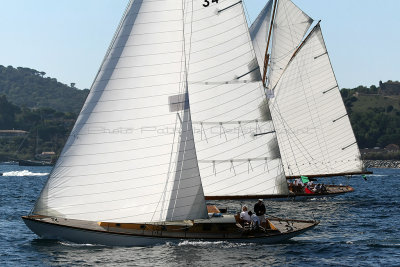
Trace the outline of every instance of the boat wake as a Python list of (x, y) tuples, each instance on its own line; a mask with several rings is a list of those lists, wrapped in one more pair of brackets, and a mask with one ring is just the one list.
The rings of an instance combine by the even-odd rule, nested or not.
[(249, 244), (241, 243), (236, 243), (224, 241), (200, 241), (202, 240), (196, 241), (190, 241), (186, 240), (179, 243), (178, 246), (189, 246), (208, 247), (212, 247), (214, 246), (228, 248), (245, 246), (249, 246)]
[(24, 171), (17, 171), (5, 172), (4, 171), (3, 176), (16, 176), (20, 177), (25, 176), (45, 176), (49, 174), (50, 173), (37, 173), (31, 172), (27, 170), (22, 170)]

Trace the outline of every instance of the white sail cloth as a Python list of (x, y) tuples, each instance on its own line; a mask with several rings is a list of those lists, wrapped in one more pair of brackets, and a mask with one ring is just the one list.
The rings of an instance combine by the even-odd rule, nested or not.
[(272, 116), (276, 129), (285, 170), (287, 176), (336, 174), (358, 172), (362, 170), (359, 150), (348, 118), (330, 62), (320, 28), (318, 24), (296, 54), (291, 60), (274, 88), (275, 96), (269, 102)]
[(102, 65), (94, 84), (61, 155), (32, 213), (37, 214), (95, 221), (142, 222), (206, 218), (207, 214), (194, 145), (186, 92), (185, 69), (184, 29), (183, 17), (186, 11), (181, 0), (167, 1), (153, 1), (137, 0), (131, 2), (114, 42)]
[[(191, 19), (190, 27), (186, 31), (190, 36), (191, 43), (186, 45), (190, 67), (188, 72), (189, 94), (195, 139), (195, 143), (204, 192), (206, 196), (216, 196), (227, 197), (235, 195), (243, 196), (269, 194), (287, 194), (287, 187), (278, 150), (273, 126), (271, 121), (264, 121), (262, 112), (269, 108), (264, 100), (263, 88), (260, 81), (261, 77), (241, 2), (236, 0), (220, 1), (218, 5), (210, 4), (209, 8), (196, 10), (189, 14), (187, 19)], [(254, 136), (266, 132), (270, 133)]]
[(266, 49), (269, 29), (270, 25), (271, 16), (273, 0), (269, 0), (256, 19), (252, 24), (249, 30), (252, 41), (256, 55), (259, 66), (263, 69)]
[(277, 5), (275, 19), (273, 25), (273, 35), (271, 47), (270, 66), (267, 87), (269, 89), (273, 89), (283, 72), (294, 52), (300, 43), (313, 21), (310, 17), (289, 0), (279, 0)]
[(190, 95), (195, 141), (204, 191), (206, 196), (216, 196), (229, 198), (231, 196), (252, 196), (256, 199), (258, 195), (272, 194), (288, 194), (286, 178), (283, 173), (281, 160), (276, 142), (274, 128), (271, 120), (263, 120), (262, 113), (268, 105), (263, 99), (263, 86), (259, 83), (248, 83), (246, 84), (200, 85), (191, 86)]

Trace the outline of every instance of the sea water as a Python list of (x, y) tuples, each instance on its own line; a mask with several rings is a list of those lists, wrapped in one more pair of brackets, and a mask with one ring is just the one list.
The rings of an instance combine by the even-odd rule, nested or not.
[[(374, 174), (368, 176), (367, 182), (358, 175), (350, 179), (342, 178), (329, 179), (325, 181), (337, 184), (349, 184), (355, 188), (355, 192), (337, 197), (296, 201), (289, 200), (279, 201), (265, 201), (268, 215), (301, 219), (315, 219), (321, 222), (315, 229), (283, 243), (271, 245), (249, 244), (226, 242), (183, 241), (176, 244), (162, 244), (150, 247), (111, 247), (89, 244), (80, 245), (66, 242), (40, 239), (25, 226), (20, 216), (28, 214), (40, 192), (52, 167), (27, 167), (0, 164), (0, 172), (5, 173), (0, 178), (1, 183), (0, 198), (0, 266), (126, 266), (230, 266), (235, 265), (260, 266), (400, 266), (400, 169), (372, 169)], [(230, 213), (238, 211), (243, 204), (253, 207), (254, 201), (214, 201), (211, 203), (226, 207)]]

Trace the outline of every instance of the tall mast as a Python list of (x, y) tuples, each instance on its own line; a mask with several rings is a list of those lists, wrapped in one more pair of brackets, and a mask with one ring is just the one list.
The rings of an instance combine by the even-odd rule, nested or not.
[(275, 15), (276, 8), (278, 0), (275, 0), (272, 14), (271, 22), (270, 24), (268, 36), (267, 43), (264, 60), (263, 75), (262, 80), (264, 88), (265, 86), (266, 88), (266, 77), (268, 65), (269, 59), (268, 48), (269, 50), (269, 44), (271, 36), (273, 26)]

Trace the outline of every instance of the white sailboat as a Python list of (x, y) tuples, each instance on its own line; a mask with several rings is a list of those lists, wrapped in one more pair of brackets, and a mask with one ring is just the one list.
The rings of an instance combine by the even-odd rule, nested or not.
[[(312, 28), (313, 20), (289, 0), (274, 1), (270, 0), (250, 28), (250, 33), (259, 63), (263, 68), (263, 80), (269, 100), (268, 102), (277, 135), (285, 173), (288, 179), (304, 176), (311, 177), (323, 177), (361, 174), (368, 173), (363, 166), (359, 149), (345, 108), (340, 94), (338, 86), (324, 41), (319, 22)], [(342, 188), (334, 186), (330, 189), (340, 189), (337, 193), (353, 191), (353, 188)]]
[[(228, 50), (237, 55), (234, 61), (229, 63), (232, 69), (239, 70), (235, 72), (237, 82), (223, 85), (210, 81), (209, 92), (192, 94), (192, 118), (198, 130), (194, 132), (202, 181), (206, 198), (210, 200), (302, 197), (331, 196), (354, 191), (353, 187), (340, 185), (327, 185), (317, 194), (307, 194), (304, 190), (287, 183), (287, 179), (305, 176), (310, 177), (322, 177), (365, 173), (353, 132), (342, 101), (318, 23), (308, 35), (313, 20), (289, 0), (270, 1), (266, 5), (249, 29), (256, 57), (253, 62), (251, 49), (240, 51)], [(230, 37), (245, 44), (247, 36), (234, 32), (228, 32)], [(265, 91), (250, 90), (256, 80), (263, 80)], [(240, 70), (237, 66), (243, 58), (250, 63), (247, 70)], [(197, 112), (197, 108), (207, 107), (206, 111)], [(261, 68), (262, 74), (258, 71), (257, 62)], [(243, 79), (251, 82), (243, 85)]]
[[(259, 120), (255, 113), (268, 107), (261, 97), (264, 89), (258, 78), (250, 78), (259, 72), (241, 1), (233, 0), (206, 0), (202, 1), (180, 0), (163, 1), (151, 0), (134, 0), (129, 3), (123, 18), (92, 86), (91, 90), (65, 146), (31, 213), (22, 217), (27, 226), (38, 235), (45, 238), (66, 240), (78, 243), (91, 243), (127, 246), (153, 244), (184, 239), (228, 240), (239, 242), (271, 243), (290, 238), (314, 227), (319, 222), (307, 220), (268, 219), (264, 231), (254, 231), (241, 226), (235, 216), (209, 217), (203, 191), (201, 176), (205, 176), (213, 167), (201, 165), (198, 155), (204, 152), (195, 142), (193, 132), (207, 133), (204, 129), (217, 123), (222, 131), (219, 135), (226, 134), (226, 125), (236, 122), (247, 141), (249, 136), (255, 139), (254, 152), (242, 153), (243, 157), (231, 161), (236, 173), (257, 170), (262, 177), (268, 170), (273, 170), (275, 176), (282, 176), (281, 160), (270, 151), (268, 155), (257, 145), (267, 142), (270, 135), (267, 131), (274, 132), (273, 125), (267, 120)], [(236, 146), (222, 145), (211, 152), (222, 154), (227, 153), (243, 141), (238, 139)], [(215, 99), (215, 92), (237, 106), (229, 108)], [(253, 128), (251, 134), (244, 133), (245, 127)], [(213, 136), (207, 136), (207, 142), (213, 142)], [(231, 115), (229, 119), (223, 113)]]

